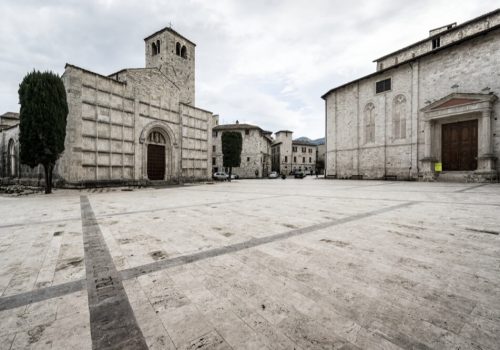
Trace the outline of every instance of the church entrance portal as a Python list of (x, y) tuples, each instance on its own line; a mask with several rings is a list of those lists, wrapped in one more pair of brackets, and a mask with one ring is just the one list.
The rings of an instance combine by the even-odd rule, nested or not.
[(147, 174), (149, 180), (165, 180), (166, 158), (166, 146), (165, 148), (166, 141), (164, 136), (158, 131), (152, 131), (148, 138), (147, 153)]
[(447, 124), (442, 124), (442, 155), (443, 171), (468, 171), (477, 169), (478, 143), (478, 121), (476, 120), (467, 121)]

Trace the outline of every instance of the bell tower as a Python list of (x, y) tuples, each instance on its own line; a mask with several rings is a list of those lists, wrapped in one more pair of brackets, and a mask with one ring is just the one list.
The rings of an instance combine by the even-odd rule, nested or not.
[(175, 31), (171, 27), (167, 27), (145, 38), (145, 48), (146, 68), (159, 68), (180, 90), (180, 102), (194, 106), (195, 104), (195, 44)]

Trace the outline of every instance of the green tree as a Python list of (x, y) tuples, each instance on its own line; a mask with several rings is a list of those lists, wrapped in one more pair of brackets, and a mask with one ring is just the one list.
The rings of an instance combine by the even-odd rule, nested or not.
[(231, 181), (232, 167), (239, 167), (241, 162), (242, 140), (242, 136), (240, 132), (223, 132), (221, 138), (222, 143), (223, 161), (223, 167), (229, 167), (229, 181)]
[(20, 119), (20, 162), (28, 165), (32, 168), (42, 163), (45, 174), (45, 193), (52, 193), (52, 173), (56, 162), (64, 150), (64, 143), (66, 132), (66, 122), (68, 111), (65, 88), (60, 77), (52, 72), (46, 72), (32, 71), (25, 76), (19, 87)]

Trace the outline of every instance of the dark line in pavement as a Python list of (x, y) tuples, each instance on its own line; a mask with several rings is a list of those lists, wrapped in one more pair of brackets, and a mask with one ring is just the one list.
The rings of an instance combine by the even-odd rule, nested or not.
[(288, 231), (283, 233), (252, 239), (242, 242), (218, 248), (216, 248), (188, 255), (181, 256), (174, 258), (155, 262), (137, 267), (127, 269), (120, 271), (123, 279), (129, 279), (153, 272), (176, 266), (182, 265), (243, 250), (274, 242), (309, 233), (331, 227), (377, 215), (405, 207), (418, 203), (419, 202), (407, 202), (404, 203), (376, 210), (326, 222)]
[(86, 288), (86, 284), (84, 279), (73, 281), (53, 286), (37, 289), (28, 292), (0, 298), (0, 311), (11, 309), (18, 307), (24, 306), (29, 304), (54, 298), (80, 291)]
[(464, 192), (477, 188), (482, 187), (486, 185), (484, 182), (483, 184), (481, 184), (473, 186), (468, 187), (464, 189), (461, 189), (453, 192), (458, 193)]
[(81, 196), (81, 211), (87, 286), (92, 346), (93, 350), (116, 349), (148, 349), (145, 339), (139, 327), (121, 280), (120, 275), (117, 271), (87, 196)]
[[(275, 235), (251, 239), (247, 241), (227, 246), (193, 254), (181, 256), (119, 271), (123, 281), (140, 276), (148, 273), (205, 259), (239, 251), (242, 250), (281, 240), (327, 228), (362, 219), (412, 205), (421, 202), (416, 201), (408, 202), (376, 210), (326, 222), (302, 228), (292, 230)], [(78, 281), (67, 283), (67, 285), (72, 284), (65, 293), (62, 287), (66, 285), (61, 285), (39, 289), (25, 293), (7, 297), (0, 298), (0, 311), (2, 311), (29, 304), (30, 302), (42, 301), (85, 289), (85, 280), (78, 280)]]

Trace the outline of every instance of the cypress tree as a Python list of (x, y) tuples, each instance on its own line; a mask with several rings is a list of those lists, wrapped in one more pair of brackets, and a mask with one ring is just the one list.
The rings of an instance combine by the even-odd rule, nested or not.
[(223, 167), (229, 167), (229, 176), (228, 180), (231, 181), (232, 167), (239, 167), (241, 162), (242, 140), (242, 136), (240, 132), (230, 131), (232, 132), (223, 132), (221, 138), (222, 143), (223, 161)]
[(20, 119), (20, 162), (33, 168), (42, 163), (45, 174), (45, 193), (52, 193), (52, 173), (56, 162), (64, 150), (64, 142), (66, 134), (66, 122), (68, 111), (65, 88), (61, 79), (56, 73), (33, 71), (25, 76), (19, 87)]

